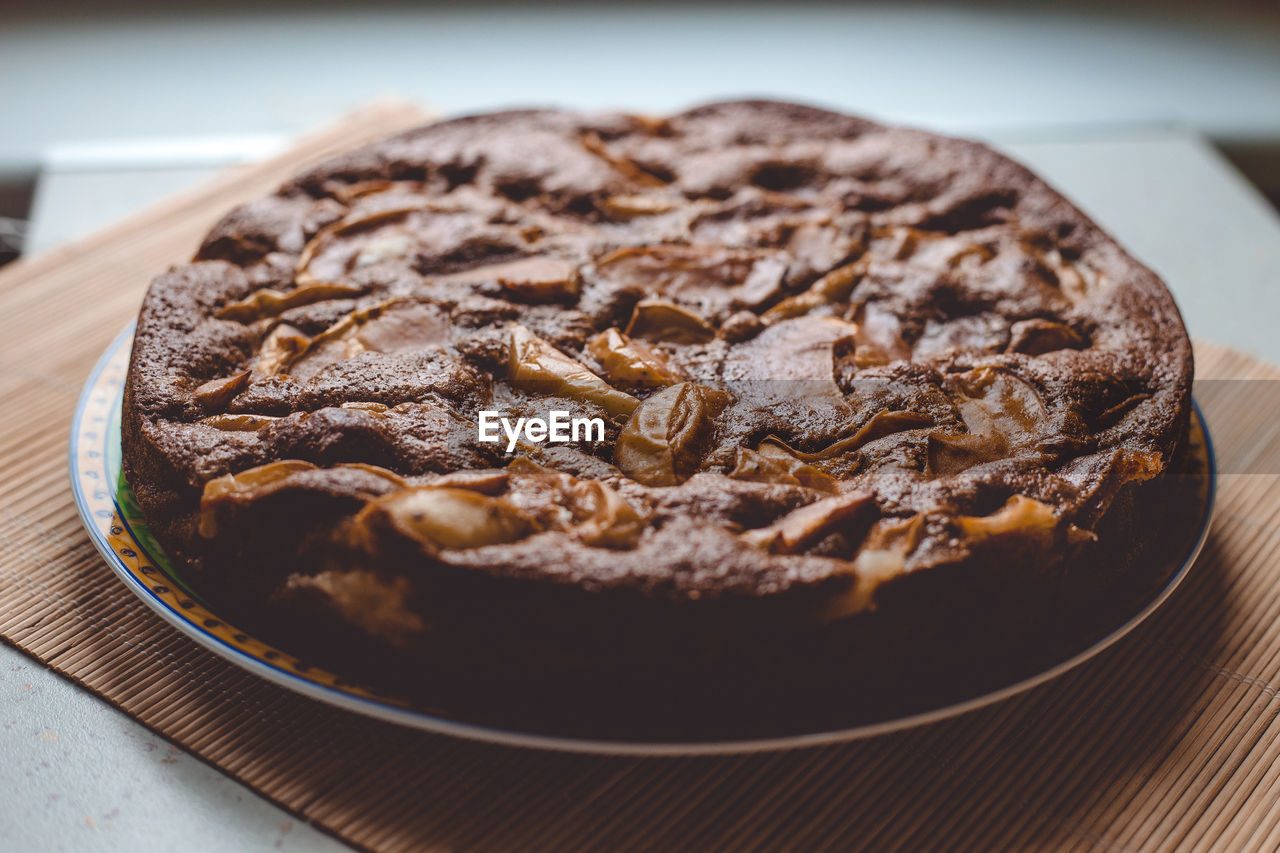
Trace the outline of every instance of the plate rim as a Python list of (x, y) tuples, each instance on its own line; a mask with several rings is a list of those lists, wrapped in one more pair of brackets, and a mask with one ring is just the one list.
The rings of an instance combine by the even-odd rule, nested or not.
[[(136, 324), (132, 322), (116, 335), (95, 364), (78, 396), (69, 437), (69, 476), (77, 511), (88, 536), (110, 568), (132, 592), (169, 624), (209, 651), (251, 673), (308, 698), (372, 718), (415, 729), (499, 745), (598, 755), (664, 756), (725, 755), (815, 747), (870, 738), (940, 722), (1008, 699), (1055, 679), (1105, 651), (1151, 616), (1182, 583), (1204, 547), (1211, 529), (1217, 488), (1216, 458), (1208, 424), (1197, 402), (1192, 398), (1192, 413), (1202, 427), (1208, 460), (1207, 493), (1197, 536), (1168, 582), (1137, 613), (1086, 648), (1048, 668), (996, 690), (947, 705), (888, 720), (820, 732), (716, 741), (640, 741), (593, 739), (522, 732), (434, 715), (426, 711), (392, 705), (376, 698), (357, 695), (316, 682), (262, 660), (216, 636), (162, 599), (130, 571), (100, 528), (87, 502), (84, 472), (79, 457), (81, 430), (85, 414), (103, 374), (124, 346), (131, 346)], [(113, 487), (108, 484), (112, 504), (120, 511)], [(135, 536), (120, 513), (122, 523)]]

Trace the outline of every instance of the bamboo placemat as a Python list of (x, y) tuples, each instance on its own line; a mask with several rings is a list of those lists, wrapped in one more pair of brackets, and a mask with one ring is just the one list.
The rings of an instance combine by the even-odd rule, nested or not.
[[(0, 396), (6, 413), (0, 447), (0, 636), (134, 716), (145, 725), (295, 813), (353, 844), (379, 850), (456, 849), (493, 850), (827, 848), (1202, 848), (1276, 850), (1280, 844), (1280, 484), (1274, 407), (1258, 405), (1257, 382), (1212, 382), (1207, 415), (1224, 462), (1213, 532), (1200, 561), (1174, 597), (1141, 628), (1096, 659), (1050, 684), (999, 705), (929, 727), (841, 746), (727, 758), (645, 759), (578, 756), (484, 745), (394, 728), (304, 699), (226, 664), (162, 623), (115, 578), (82, 531), (70, 494), (66, 465), (68, 427), (78, 391), (96, 357), (136, 311), (148, 279), (168, 264), (188, 257), (204, 231), (231, 205), (264, 192), (309, 162), (422, 119), (411, 107), (367, 109), (267, 164), (241, 169), (192, 194), (73, 245), (10, 266), (0, 273)], [(1280, 380), (1280, 371), (1216, 346), (1197, 349), (1202, 377)]]

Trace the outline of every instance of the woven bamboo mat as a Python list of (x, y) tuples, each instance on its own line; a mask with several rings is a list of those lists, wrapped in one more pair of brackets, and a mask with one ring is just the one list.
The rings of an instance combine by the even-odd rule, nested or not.
[[(1280, 841), (1280, 482), (1274, 407), (1258, 405), (1257, 382), (1213, 382), (1207, 413), (1225, 469), (1213, 531), (1199, 564), (1165, 608), (1114, 648), (1055, 682), (993, 707), (929, 727), (838, 747), (724, 758), (652, 759), (591, 757), (490, 746), (404, 730), (323, 706), (245, 674), (185, 639), (149, 611), (112, 575), (79, 526), (68, 483), (65, 448), (76, 396), (96, 356), (134, 314), (149, 278), (168, 263), (187, 258), (203, 232), (232, 204), (264, 192), (309, 161), (418, 121), (422, 114), (402, 106), (367, 110), (265, 165), (241, 169), (204, 189), (66, 248), (12, 265), (0, 274), (0, 472), (0, 636), (134, 716), (145, 725), (295, 813), (355, 845), (376, 849), (566, 849), (923, 848), (1279, 849)], [(1197, 348), (1202, 377), (1280, 380), (1280, 371), (1219, 347)], [(1260, 440), (1272, 458), (1263, 475), (1239, 473), (1260, 463)]]

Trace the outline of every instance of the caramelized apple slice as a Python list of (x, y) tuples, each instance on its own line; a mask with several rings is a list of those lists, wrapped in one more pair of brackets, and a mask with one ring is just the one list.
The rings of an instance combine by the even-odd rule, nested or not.
[(817, 280), (804, 292), (786, 298), (762, 314), (762, 319), (767, 323), (773, 323), (801, 316), (818, 308), (847, 300), (856, 284), (867, 271), (867, 260), (859, 259), (832, 270)]
[(925, 427), (933, 423), (931, 418), (923, 414), (906, 411), (884, 411), (876, 414), (854, 434), (816, 452), (806, 452), (794, 449), (775, 436), (769, 436), (761, 443), (761, 451), (768, 447), (774, 447), (805, 462), (813, 462), (831, 458), (857, 449), (870, 442), (898, 432)]
[(250, 377), (250, 371), (243, 371), (229, 377), (207, 381), (192, 391), (192, 398), (206, 411), (217, 411), (225, 409), (232, 399), (248, 386)]
[(316, 466), (308, 462), (297, 460), (280, 460), (233, 474), (227, 474), (210, 480), (204, 485), (201, 501), (201, 516), (198, 530), (203, 537), (210, 538), (216, 535), (216, 507), (219, 502), (249, 500), (265, 495), (294, 475), (301, 472), (315, 470)]
[(688, 382), (684, 382), (666, 389), (641, 403), (622, 430), (615, 447), (614, 463), (632, 479), (650, 486), (671, 486), (682, 482), (696, 472), (714, 434), (714, 418), (728, 401), (726, 393)]
[[(309, 341), (295, 357), (285, 359), (280, 371), (286, 370), (299, 379), (310, 378), (330, 364), (367, 352), (391, 353), (419, 350), (448, 342), (450, 331), (447, 313), (436, 304), (411, 299), (395, 298), (353, 311)], [(283, 350), (294, 344), (287, 338), (280, 341)]]
[(511, 382), (516, 387), (579, 398), (597, 404), (612, 416), (629, 416), (640, 403), (636, 398), (614, 388), (575, 359), (561, 352), (548, 342), (540, 338), (523, 326), (515, 325), (511, 328), (509, 369)]
[(239, 301), (226, 306), (217, 313), (217, 318), (247, 323), (276, 316), (288, 309), (332, 299), (356, 297), (363, 292), (363, 288), (353, 285), (325, 282), (318, 282), (297, 287), (293, 291), (283, 292), (268, 288), (262, 289)]
[(1014, 450), (1034, 445), (1049, 428), (1049, 415), (1035, 387), (1000, 367), (979, 367), (955, 378), (957, 407), (967, 428), (967, 433), (955, 435), (935, 434), (929, 438), (928, 471), (931, 476), (948, 475), (972, 466), (1008, 456)]
[(911, 347), (903, 340), (901, 323), (897, 316), (874, 303), (861, 303), (856, 310), (854, 317), (858, 330), (854, 337), (854, 363), (860, 368), (886, 364), (899, 359), (909, 359), (912, 353)]
[(312, 339), (290, 324), (281, 323), (271, 330), (264, 339), (253, 362), (253, 372), (264, 375), (274, 375), (284, 372), (296, 357), (306, 349)]
[[(421, 202), (413, 202), (350, 214), (342, 220), (322, 228), (303, 248), (295, 265), (294, 281), (301, 286), (323, 283), (323, 279), (343, 271), (331, 269), (319, 278), (311, 271), (312, 264), (323, 255), (337, 237), (397, 219), (401, 219), (416, 212), (430, 210), (431, 207)], [(406, 232), (388, 231), (374, 236), (373, 241), (383, 241), (381, 246), (375, 245), (364, 263), (370, 263), (392, 257), (400, 257), (411, 253), (416, 244), (416, 238), (407, 242), (402, 238), (410, 236)], [(348, 259), (351, 263), (357, 263), (358, 254)], [(344, 270), (347, 265), (345, 261), (340, 265)]]
[(745, 531), (740, 536), (746, 542), (774, 553), (795, 553), (815, 544), (827, 535), (845, 526), (865, 510), (874, 505), (871, 496), (863, 492), (850, 492), (822, 499), (794, 510), (767, 527)]
[(669, 301), (657, 299), (644, 299), (636, 304), (626, 330), (629, 337), (681, 344), (696, 344), (711, 341), (715, 336), (715, 329), (702, 317)]
[[(247, 504), (262, 499), (283, 488), (287, 488), (295, 477), (301, 477), (319, 469), (316, 465), (302, 460), (280, 460), (209, 480), (203, 487), (199, 533), (209, 539), (217, 534), (217, 513), (220, 506), (228, 503)], [(358, 492), (368, 496), (380, 494), (388, 488), (403, 488), (406, 481), (393, 471), (364, 463), (349, 463), (333, 466), (337, 469), (355, 469), (377, 478), (372, 481), (366, 479)]]
[(219, 414), (200, 419), (200, 423), (228, 432), (252, 432), (279, 420), (280, 417), (254, 414)]
[(834, 376), (834, 354), (836, 345), (856, 334), (856, 325), (829, 317), (803, 316), (769, 325), (754, 338), (729, 350), (723, 363), (722, 376), (733, 390), (738, 406), (773, 413), (797, 433), (830, 436), (853, 417), (853, 412)]
[(817, 618), (823, 621), (832, 621), (873, 608), (875, 591), (884, 583), (905, 573), (907, 560), (918, 544), (924, 529), (924, 516), (918, 514), (907, 518), (888, 518), (877, 521), (870, 529), (852, 562), (853, 576), (852, 584), (846, 592), (831, 599), (821, 608)]
[(507, 469), (513, 481), (512, 501), (519, 503), (522, 487), (531, 488), (537, 493), (551, 492), (555, 506), (561, 517), (550, 520), (551, 527), (569, 532), (585, 544), (601, 547), (629, 547), (635, 544), (645, 527), (640, 513), (611, 487), (598, 481), (582, 480), (569, 474), (544, 467), (523, 456), (512, 461)]
[(958, 516), (957, 521), (964, 536), (977, 541), (1013, 533), (1039, 539), (1051, 539), (1058, 523), (1050, 505), (1022, 495), (1013, 495), (999, 510), (987, 516)]
[(515, 541), (532, 532), (533, 524), (527, 516), (502, 498), (491, 497), (469, 489), (430, 485), (405, 488), (371, 502), (356, 518), (357, 525), (370, 516), (385, 518), (396, 531), (432, 549), (466, 549)]
[(631, 339), (615, 328), (611, 328), (594, 337), (588, 344), (588, 350), (599, 363), (610, 381), (625, 386), (650, 388), (665, 387), (681, 381), (683, 377), (672, 367), (664, 354), (645, 342)]
[(1086, 345), (1086, 339), (1069, 326), (1062, 323), (1039, 318), (1016, 322), (1012, 327), (1010, 342), (1007, 347), (1007, 352), (1017, 352), (1035, 356), (1062, 349), (1078, 349)]
[(772, 250), (726, 248), (721, 246), (661, 244), (621, 248), (600, 258), (596, 262), (596, 274), (604, 279), (637, 287), (649, 297), (670, 301), (703, 316), (719, 320), (739, 309), (757, 309), (779, 295), (787, 266), (787, 258), (783, 253)]
[(758, 450), (737, 448), (735, 458), (735, 464), (729, 475), (733, 479), (748, 481), (801, 486), (834, 494), (838, 490), (837, 481), (825, 472), (797, 458), (780, 443), (763, 443)]
[(432, 485), (453, 487), (466, 489), (484, 494), (493, 495), (501, 493), (506, 487), (509, 479), (507, 471), (500, 469), (487, 469), (483, 470), (462, 470), (442, 475), (433, 481)]
[(571, 299), (578, 294), (580, 281), (576, 265), (564, 259), (552, 256), (532, 256), (479, 267), (441, 277), (441, 280), (458, 281), (495, 281), (510, 294), (528, 302), (546, 302)]
[(632, 547), (639, 538), (644, 528), (644, 522), (640, 514), (613, 489), (603, 482), (578, 480), (572, 487), (574, 504), (586, 512), (586, 517), (575, 522), (573, 531), (584, 544), (602, 547)]
[(611, 220), (626, 221), (640, 217), (659, 215), (670, 212), (676, 208), (677, 202), (670, 198), (654, 195), (613, 195), (605, 199), (603, 209)]

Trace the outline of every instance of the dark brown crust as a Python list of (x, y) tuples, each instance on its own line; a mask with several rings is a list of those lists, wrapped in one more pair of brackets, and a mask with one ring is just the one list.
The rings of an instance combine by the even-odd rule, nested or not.
[[(708, 105), (662, 120), (542, 111), (495, 113), (433, 124), (346, 154), (231, 213), (212, 230), (194, 260), (155, 279), (141, 310), (126, 389), (123, 432), (125, 472), (160, 540), (215, 595), (313, 604), (317, 597), (346, 615), (378, 609), (330, 583), (338, 575), (375, 578), (406, 633), (422, 631), (406, 613), (435, 617), (424, 590), (501, 595), (473, 578), (508, 579), (522, 595), (544, 583), (586, 593), (613, 589), (654, 602), (772, 601), (791, 621), (860, 611), (881, 578), (868, 580), (869, 550), (901, 558), (892, 578), (942, 566), (1013, 561), (1052, 571), (1088, 541), (1124, 484), (1159, 475), (1188, 424), (1192, 352), (1176, 306), (1162, 282), (1031, 172), (983, 146), (792, 104), (749, 101)], [(423, 485), (453, 471), (503, 468), (502, 450), (478, 443), (467, 419), (486, 406), (530, 414), (561, 406), (610, 418), (610, 441), (600, 448), (545, 450), (540, 465), (613, 488), (640, 516), (642, 531), (625, 542), (590, 542), (577, 530), (538, 521), (532, 536), (484, 547), (434, 548), (359, 510), (402, 487), (340, 464), (369, 462)], [(505, 371), (513, 321), (601, 374), (587, 339), (610, 326), (625, 327), (637, 297), (667, 296), (721, 331), (711, 343), (671, 343), (663, 351), (687, 378), (733, 393), (678, 485), (643, 485), (612, 465), (614, 444), (627, 418), (553, 393), (513, 387)], [(355, 310), (400, 311), (437, 311), (447, 332), (440, 345), (323, 363), (306, 379), (252, 371), (265, 333), (283, 319), (311, 340)], [(735, 447), (757, 448), (767, 434), (816, 460), (848, 502), (847, 519), (794, 548), (751, 533), (829, 495), (781, 476), (770, 482), (732, 477)], [(273, 495), (215, 505), (219, 535), (200, 535), (201, 491), (211, 479), (283, 459), (305, 460), (321, 468)], [(731, 252), (703, 262), (712, 284), (641, 294), (652, 271), (614, 249), (674, 245)], [(463, 272), (534, 255), (568, 259), (581, 278), (579, 293), (547, 297)], [(263, 289), (296, 290), (300, 256), (309, 250), (311, 280), (345, 282), (351, 290), (265, 318), (226, 310)], [(351, 252), (390, 221), (416, 245), (408, 258), (368, 253), (365, 267), (352, 268)], [(531, 471), (500, 488), (532, 515), (563, 504), (538, 496), (549, 475)], [(809, 342), (831, 334), (831, 376), (772, 368), (804, 362), (789, 335)], [(851, 286), (808, 304), (795, 299), (830, 272), (855, 264)], [(257, 430), (229, 431), (200, 421), (221, 412), (277, 417)], [(927, 423), (884, 419), (845, 453), (820, 453), (857, 433), (882, 412), (925, 414)], [(433, 207), (342, 229), (360, 210)], [(794, 411), (783, 400), (796, 378), (810, 384)], [(864, 329), (850, 347), (833, 317)], [(386, 411), (340, 407), (343, 402), (380, 403)], [(906, 546), (894, 531), (918, 517)], [(657, 269), (687, 262), (659, 251)], [(748, 293), (740, 271), (764, 281)], [(400, 643), (404, 632), (372, 630)]]

